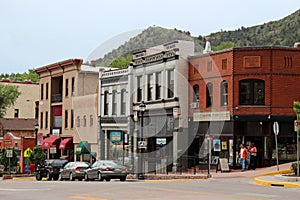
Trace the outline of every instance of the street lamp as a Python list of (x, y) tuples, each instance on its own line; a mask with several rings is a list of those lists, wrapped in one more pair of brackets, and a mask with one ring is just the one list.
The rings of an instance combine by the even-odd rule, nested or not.
[(143, 132), (143, 117), (146, 107), (145, 103), (144, 102), (143, 100), (139, 106), (139, 110), (141, 115), (141, 123), (140, 140), (141, 143), (140, 150), (141, 148), (139, 161), (138, 163), (139, 165), (138, 170), (139, 168), (138, 175), (138, 179), (142, 180), (144, 179), (143, 168), (143, 155), (144, 151), (142, 150), (146, 147), (144, 147)]
[(37, 122), (34, 124), (35, 132), (35, 144), (38, 145), (37, 142), (37, 137), (39, 125)]

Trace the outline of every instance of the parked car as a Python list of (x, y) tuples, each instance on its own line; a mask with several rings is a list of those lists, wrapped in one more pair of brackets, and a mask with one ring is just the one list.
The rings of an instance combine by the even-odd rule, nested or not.
[(68, 161), (68, 160), (55, 159), (51, 159), (49, 160), (45, 160), (44, 164), (40, 165), (37, 165), (35, 172), (35, 176), (38, 181), (42, 180), (42, 178), (46, 177), (48, 181), (49, 180), (58, 180), (60, 171), (65, 165)]
[(100, 160), (93, 163), (90, 168), (89, 168), (85, 171), (85, 175), (84, 177), (85, 181), (92, 180), (96, 180), (102, 181), (105, 179), (106, 181), (110, 181), (112, 179), (120, 179), (120, 181), (126, 181), (127, 173), (127, 168), (124, 166), (117, 164), (115, 161), (111, 160)]
[(71, 162), (67, 163), (64, 167), (60, 172), (59, 177), (60, 180), (68, 180), (73, 181), (76, 179), (80, 180), (84, 179), (85, 171), (88, 167), (89, 169), (89, 164), (85, 162), (81, 162), (77, 161), (75, 162)]

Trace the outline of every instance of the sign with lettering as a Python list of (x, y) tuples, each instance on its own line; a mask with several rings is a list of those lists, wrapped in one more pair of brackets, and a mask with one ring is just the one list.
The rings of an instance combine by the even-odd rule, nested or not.
[(216, 171), (220, 170), (222, 172), (230, 172), (230, 170), (227, 158), (219, 158), (217, 169)]

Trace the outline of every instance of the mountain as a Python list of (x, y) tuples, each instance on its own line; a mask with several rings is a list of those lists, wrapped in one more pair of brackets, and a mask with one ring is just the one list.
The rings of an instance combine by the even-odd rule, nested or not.
[(239, 47), (246, 46), (293, 46), (295, 42), (300, 42), (300, 9), (292, 14), (282, 19), (275, 21), (273, 21), (259, 25), (246, 28), (242, 26), (242, 27), (237, 30), (233, 31), (223, 31), (215, 33), (211, 33), (210, 35), (205, 38), (210, 40), (212, 46), (216, 46), (221, 44), (223, 42), (229, 41), (234, 43), (234, 45)]
[(250, 27), (242, 27), (237, 30), (231, 31), (221, 31), (205, 36), (191, 36), (190, 32), (176, 29), (168, 29), (156, 26), (152, 26), (146, 29), (139, 34), (115, 49), (105, 55), (104, 57), (97, 60), (97, 65), (108, 66), (115, 59), (121, 56), (125, 57), (135, 50), (148, 48), (174, 40), (184, 40), (195, 41), (195, 52), (199, 52), (202, 50), (206, 40), (211, 42), (212, 49), (228, 48), (234, 46), (234, 47), (253, 46), (293, 46), (294, 43), (300, 41), (300, 9), (295, 12), (282, 19)]

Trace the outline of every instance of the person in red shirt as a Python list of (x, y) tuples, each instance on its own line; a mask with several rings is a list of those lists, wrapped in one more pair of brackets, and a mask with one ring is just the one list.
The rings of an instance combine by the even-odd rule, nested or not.
[(252, 143), (250, 149), (250, 161), (249, 168), (247, 169), (251, 169), (255, 170), (256, 168), (257, 149), (254, 143)]
[(34, 163), (30, 163), (29, 168), (30, 168), (30, 172), (32, 175), (35, 171), (35, 164)]

